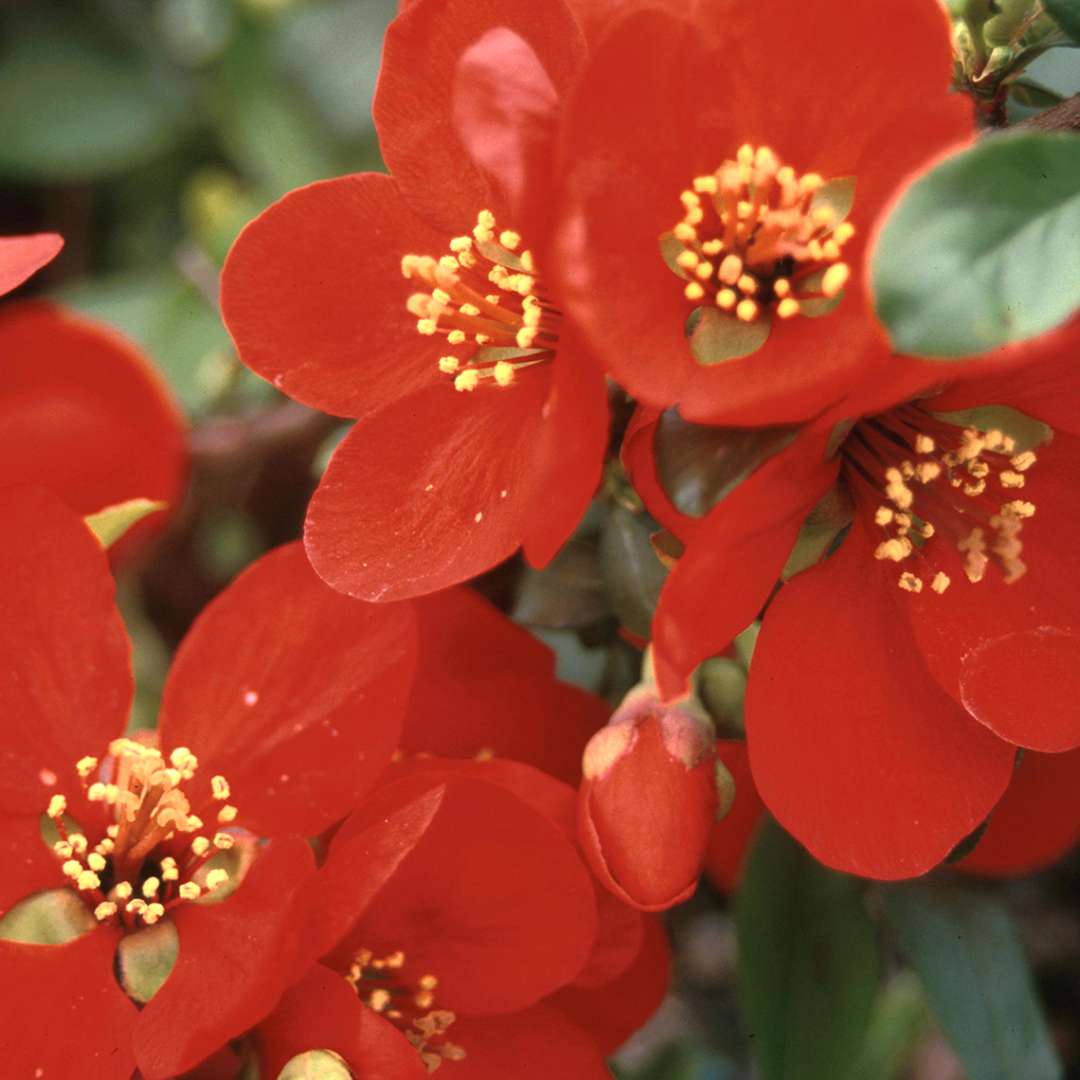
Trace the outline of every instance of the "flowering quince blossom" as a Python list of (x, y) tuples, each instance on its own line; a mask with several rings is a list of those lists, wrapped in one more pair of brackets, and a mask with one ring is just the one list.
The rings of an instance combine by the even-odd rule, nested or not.
[[(608, 1076), (602, 1060), (653, 1012), (666, 988), (668, 963), (662, 931), (596, 889), (573, 844), (573, 789), (526, 764), (498, 759), (467, 761), (423, 757), (403, 760), (388, 773), (384, 783), (336, 832), (325, 863), (299, 900), (303, 926), (311, 929), (309, 952), (323, 959), (258, 1028), (256, 1040), (264, 1073), (273, 1076), (293, 1056), (310, 1049), (331, 1049), (363, 1076), (423, 1075), (444, 1065), (463, 1080), (564, 1075), (582, 1079)], [(423, 835), (379, 890), (361, 888), (371, 856), (371, 825), (426, 799), (433, 807)], [(401, 1057), (403, 1071), (394, 1074), (383, 1062)], [(363, 1043), (364, 1032), (378, 1033), (378, 1047)]]
[[(3, 777), (0, 786), (0, 844), (6, 867), (0, 900), (7, 935), (0, 942), (0, 995), (5, 1003), (5, 1025), (21, 1037), (5, 1047), (11, 1076), (69, 1076), (72, 1047), (78, 1047), (82, 1077), (127, 1079), (136, 1068), (149, 1080), (182, 1074), (263, 1017), (295, 975), (288, 962), (297, 930), (287, 917), (294, 895), (316, 868), (306, 836), (318, 833), (347, 813), (385, 765), (397, 743), (415, 663), (415, 624), (408, 605), (359, 605), (331, 591), (311, 571), (298, 544), (279, 549), (257, 561), (205, 610), (181, 645), (167, 682), (157, 737), (123, 737), (132, 690), (129, 647), (113, 598), (114, 586), (103, 551), (79, 516), (41, 488), (0, 490), (0, 514), (5, 542), (0, 568), (7, 604), (0, 635)], [(174, 933), (178, 948), (170, 974), (139, 1010), (114, 977), (152, 933)], [(48, 945), (9, 939), (22, 911), (45, 901), (65, 915), (65, 931)], [(390, 821), (369, 881), (389, 872), (418, 834)]]
[[(138, 496), (161, 501), (174, 512), (182, 497), (187, 476), (186, 423), (174, 398), (152, 364), (124, 338), (105, 326), (44, 302), (20, 302), (0, 307), (0, 362), (4, 375), (4, 393), (0, 400), (0, 485), (29, 484), (47, 487), (85, 515)], [(157, 513), (140, 522), (110, 550), (114, 563), (129, 557), (170, 519), (167, 513)]]
[(681, 10), (630, 10), (596, 45), (565, 108), (559, 158), (565, 172), (556, 272), (563, 303), (613, 377), (641, 402), (661, 409), (675, 404), (686, 419), (743, 426), (804, 420), (841, 398), (856, 375), (891, 364), (890, 350), (873, 317), (863, 272), (867, 237), (893, 190), (914, 169), (944, 149), (972, 140), (972, 104), (948, 93), (952, 68), (948, 23), (938, 0), (884, 0), (880, 3), (701, 0)]
[(52, 232), (13, 237), (0, 237), (0, 297), (12, 291), (54, 258), (63, 246), (63, 238)]
[[(768, 609), (750, 675), (746, 706), (748, 742), (755, 782), (767, 806), (819, 859), (836, 867), (887, 879), (929, 870), (986, 817), (1011, 780), (1016, 747), (1055, 754), (1080, 745), (1080, 725), (1074, 708), (1080, 647), (1080, 612), (1075, 590), (1068, 587), (1079, 571), (1070, 483), (1079, 466), (1080, 401), (1073, 361), (1080, 324), (1075, 322), (1027, 345), (1008, 348), (989, 360), (949, 365), (907, 362), (852, 388), (843, 402), (803, 429), (681, 536), (687, 548), (664, 587), (654, 624), (658, 679), (667, 693), (678, 693), (692, 666), (728, 643), (765, 606), (778, 578), (791, 578)], [(658, 492), (655, 469), (630, 466), (656, 516), (677, 534), (683, 519)], [(639, 459), (648, 440), (639, 427), (628, 456)], [(838, 541), (840, 546), (818, 565), (797, 573)]]
[[(599, 480), (608, 427), (605, 385), (552, 294), (545, 268), (551, 229), (552, 166), (543, 139), (526, 137), (506, 145), (484, 124), (491, 87), (462, 70), (471, 44), (495, 26), (495, 38), (483, 46), (505, 67), (525, 41), (537, 96), (509, 95), (501, 104), (546, 132), (586, 48), (572, 13), (560, 2), (546, 3), (543, 19), (526, 0), (416, 0), (388, 28), (374, 114), (390, 176), (367, 173), (320, 182), (290, 193), (246, 227), (230, 254), (223, 275), (223, 315), (243, 361), (287, 394), (318, 409), (360, 420), (336, 451), (309, 508), (304, 540), (315, 570), (337, 589), (365, 599), (384, 600), (423, 594), (474, 576), (522, 547), (534, 565), (545, 564), (574, 527)], [(482, 120), (462, 127), (477, 152), (466, 150), (452, 116), (455, 81), (464, 80)]]

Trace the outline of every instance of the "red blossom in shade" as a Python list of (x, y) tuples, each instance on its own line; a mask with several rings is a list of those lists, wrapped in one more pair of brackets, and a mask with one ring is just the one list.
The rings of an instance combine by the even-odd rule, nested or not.
[[(342, 592), (379, 601), (422, 594), (468, 579), (522, 548), (535, 565), (545, 564), (574, 527), (598, 482), (606, 442), (607, 408), (604, 379), (561, 314), (545, 273), (550, 232), (552, 169), (547, 131), (585, 48), (574, 18), (559, 1), (546, 5), (542, 20), (527, 0), (417, 0), (390, 25), (374, 109), (383, 155), (393, 176), (362, 174), (321, 182), (292, 192), (247, 226), (230, 254), (223, 275), (222, 312), (243, 361), (285, 393), (309, 405), (360, 421), (335, 452), (309, 508), (304, 541), (316, 572)], [(481, 53), (498, 68), (523, 56), (534, 83), (526, 93), (505, 98), (504, 108), (530, 116), (535, 135), (496, 148), (489, 125), (489, 85), (459, 68), (477, 52), (469, 46), (495, 26)], [(462, 78), (480, 115), (472, 126), (476, 165), (457, 133), (451, 107), (455, 79)]]
[(741, 880), (747, 854), (765, 810), (751, 773), (746, 743), (740, 740), (718, 740), (715, 751), (731, 775), (734, 782), (735, 797), (730, 810), (715, 826), (709, 840), (705, 863), (706, 875), (718, 889), (728, 894), (735, 893)]
[[(390, 1054), (398, 1052), (385, 1024), (393, 1024), (399, 1042), (431, 1070), (452, 1061), (451, 1073), (465, 1080), (567, 1076), (584, 1079), (607, 1077), (602, 1057), (622, 1042), (655, 1008), (666, 989), (668, 961), (665, 946), (642, 916), (597, 892), (573, 844), (573, 789), (529, 766), (504, 760), (462, 761), (423, 757), (397, 764), (382, 787), (336, 832), (326, 863), (305, 892), (313, 910), (303, 922), (321, 929), (309, 941), (310, 955), (323, 957), (310, 980), (327, 1002), (316, 1018), (311, 1002), (289, 995), (256, 1034), (268, 1073), (296, 1054), (311, 1049), (332, 1049), (362, 1076), (372, 1067), (358, 1033), (366, 1032)], [(363, 866), (371, 860), (370, 830), (402, 805), (414, 805), (426, 797), (439, 802), (421, 839), (378, 891), (357, 888)]]
[[(6, 857), (0, 915), (35, 893), (50, 889), (84, 905), (85, 932), (59, 946), (0, 940), (0, 993), (19, 1041), (6, 1049), (11, 1075), (66, 1075), (75, 1036), (86, 1076), (128, 1078), (136, 1066), (148, 1080), (174, 1076), (194, 1066), (267, 1013), (292, 979), (295, 930), (287, 918), (294, 893), (315, 870), (311, 850), (302, 837), (332, 825), (370, 787), (396, 747), (415, 662), (415, 625), (410, 607), (360, 605), (331, 591), (309, 569), (299, 544), (279, 549), (257, 561), (205, 610), (182, 644), (166, 685), (157, 740), (123, 738), (132, 689), (129, 647), (113, 598), (114, 586), (104, 555), (80, 517), (44, 489), (12, 488), (0, 491), (0, 520), (5, 538), (0, 570), (7, 611), (0, 627), (0, 708), (6, 718), (1, 744), (0, 847)], [(170, 921), (178, 934), (179, 952), (169, 977), (140, 1012), (122, 992), (112, 971), (120, 938)], [(383, 825), (381, 872), (388, 873), (419, 834), (390, 817)], [(56, 837), (52, 850), (41, 839), (44, 812)]]
[(63, 239), (57, 233), (44, 233), (13, 237), (0, 237), (0, 297), (12, 291), (54, 258), (63, 246)]
[(753, 425), (807, 419), (844, 396), (854, 376), (888, 366), (891, 352), (872, 315), (864, 271), (867, 237), (891, 194), (910, 172), (935, 155), (972, 137), (971, 103), (949, 93), (952, 66), (948, 22), (937, 0), (885, 0), (881, 3), (702, 0), (689, 12), (630, 10), (597, 44), (564, 110), (560, 152), (565, 174), (557, 271), (561, 297), (606, 368), (635, 398), (659, 409), (675, 404), (688, 420)]
[(760, 466), (697, 523), (660, 599), (654, 626), (658, 676), (666, 693), (678, 693), (693, 665), (723, 647), (765, 607), (805, 523), (829, 557), (788, 581), (768, 608), (750, 676), (746, 706), (750, 758), (757, 787), (771, 812), (824, 863), (869, 876), (891, 878), (920, 874), (937, 863), (990, 813), (1010, 782), (1016, 747), (1054, 754), (1080, 745), (1080, 723), (1072, 703), (1080, 689), (1080, 608), (1075, 591), (1064, 587), (1080, 571), (1071, 481), (1080, 465), (1080, 411), (1074, 359), (1080, 321), (1039, 340), (957, 368), (931, 363), (897, 365), (890, 377), (872, 377)]
[(686, 900), (695, 891), (709, 837), (719, 810), (715, 732), (707, 714), (688, 699), (664, 705), (652, 686), (642, 685), (629, 693), (606, 727), (595, 734), (585, 750), (579, 801), (579, 826), (582, 845), (592, 867), (603, 884), (624, 901), (643, 910), (661, 910)]
[[(0, 354), (3, 358), (5, 390), (0, 406), (0, 485), (29, 484), (47, 487), (84, 515), (138, 496), (162, 501), (175, 511), (182, 497), (187, 474), (186, 423), (167, 387), (148, 360), (113, 330), (46, 303), (15, 303), (0, 310)], [(139, 523), (112, 548), (113, 559), (127, 557), (169, 520), (167, 514), (156, 514)]]

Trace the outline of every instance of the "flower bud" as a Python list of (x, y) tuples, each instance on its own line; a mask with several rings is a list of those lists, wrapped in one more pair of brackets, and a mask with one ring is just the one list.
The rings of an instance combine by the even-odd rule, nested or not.
[(690, 698), (663, 704), (654, 687), (644, 684), (631, 691), (605, 728), (593, 735), (583, 756), (583, 779), (579, 795), (579, 834), (587, 858), (601, 882), (625, 902), (642, 910), (663, 910), (686, 899), (694, 892), (714, 821), (729, 808), (735, 792), (730, 776), (716, 757), (714, 728), (703, 708)]

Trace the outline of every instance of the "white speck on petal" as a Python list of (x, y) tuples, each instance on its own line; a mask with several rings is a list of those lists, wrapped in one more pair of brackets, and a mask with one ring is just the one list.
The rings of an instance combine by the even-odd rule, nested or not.
[(502, 489), (500, 493), (500, 497), (504, 499), (508, 496), (508, 490), (506, 489)]
[(242, 698), (244, 704), (250, 707), (256, 705), (259, 699), (259, 694), (254, 690), (248, 690), (243, 693)]
[(47, 768), (42, 768), (39, 773), (39, 778), (42, 784), (47, 787), (52, 787), (56, 785), (58, 778), (55, 772)]
[(484, 516), (482, 511), (478, 511), (474, 516), (474, 520), (476, 523), (480, 523)]
[(434, 483), (430, 483), (425, 486), (424, 491), (426, 492), (430, 492), (434, 490)]

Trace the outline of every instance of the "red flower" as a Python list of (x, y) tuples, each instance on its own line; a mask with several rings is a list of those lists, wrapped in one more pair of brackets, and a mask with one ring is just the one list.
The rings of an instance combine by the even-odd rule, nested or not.
[[(526, 0), (418, 0), (388, 30), (374, 111), (390, 176), (363, 174), (326, 181), (292, 192), (246, 227), (230, 254), (223, 276), (223, 314), (244, 362), (289, 395), (312, 406), (360, 421), (335, 453), (309, 509), (304, 541), (315, 569), (337, 589), (368, 599), (389, 599), (431, 592), (480, 573), (522, 547), (532, 563), (544, 565), (572, 529), (599, 481), (607, 424), (605, 385), (557, 308), (545, 271), (550, 230), (551, 164), (543, 143), (527, 138), (496, 147), (482, 124), (472, 126), (481, 151), (474, 165), (455, 129), (451, 92), (467, 47), (492, 27), (502, 27), (483, 49), (513, 63), (524, 38), (537, 95), (502, 99), (504, 108), (526, 113), (543, 132), (582, 55), (583, 42), (572, 15), (560, 2), (547, 4), (541, 20)], [(485, 116), (488, 88), (480, 81), (473, 95)]]
[(661, 597), (654, 626), (658, 676), (667, 693), (678, 693), (690, 668), (722, 647), (764, 607), (812, 509), (800, 550), (815, 557), (842, 538), (834, 554), (789, 581), (768, 608), (751, 671), (746, 704), (749, 747), (755, 781), (770, 811), (823, 862), (883, 879), (918, 874), (933, 866), (986, 817), (1010, 781), (1016, 746), (1051, 754), (1080, 746), (1080, 716), (1071, 705), (1080, 691), (1080, 612), (1073, 582), (1080, 570), (1072, 482), (1080, 465), (1080, 387), (1072, 362), (1080, 322), (1006, 355), (1028, 361), (1021, 373), (1003, 373), (1001, 358), (962, 368), (963, 379), (942, 387), (943, 366), (927, 363), (898, 368), (892, 379), (874, 377), (769, 459), (696, 525)]
[[(5, 393), (0, 401), (0, 486), (31, 484), (50, 488), (83, 515), (138, 496), (165, 502), (174, 513), (182, 497), (187, 474), (186, 423), (165, 383), (150, 363), (132, 345), (109, 328), (43, 303), (14, 303), (0, 310), (0, 353), (4, 358)], [(113, 559), (129, 556), (146, 538), (163, 527), (170, 516), (156, 513), (135, 526), (112, 550)]]
[(558, 271), (563, 302), (608, 370), (636, 399), (660, 408), (675, 404), (688, 420), (747, 425), (803, 420), (843, 397), (854, 377), (889, 365), (889, 349), (873, 318), (863, 272), (867, 237), (892, 192), (909, 172), (947, 147), (972, 138), (971, 103), (949, 93), (951, 60), (948, 24), (937, 0), (887, 0), (881, 3), (703, 0), (684, 19), (664, 11), (632, 11), (601, 38), (567, 104), (560, 151), (566, 173)]
[(607, 726), (593, 736), (585, 751), (579, 801), (579, 827), (582, 846), (601, 883), (627, 903), (643, 910), (662, 910), (685, 900), (695, 892), (709, 838), (720, 808), (714, 728), (707, 715), (687, 699), (664, 705), (651, 685), (642, 685), (630, 692)]
[[(617, 1046), (656, 1006), (666, 984), (667, 957), (638, 914), (610, 901), (601, 904), (598, 925), (595, 887), (572, 844), (573, 789), (526, 765), (504, 761), (467, 762), (422, 758), (400, 764), (336, 834), (324, 867), (305, 891), (314, 909), (303, 925), (317, 929), (309, 943), (311, 955), (324, 957), (303, 989), (286, 996), (256, 1034), (264, 1073), (273, 1076), (290, 1057), (310, 1049), (331, 1049), (363, 1076), (405, 1048), (431, 1069), (448, 1060), (462, 1080), (565, 1076), (584, 1079), (607, 1076), (602, 1055)], [(371, 861), (370, 828), (403, 805), (414, 805), (425, 798), (436, 804), (423, 837), (379, 890), (358, 889), (363, 867)], [(621, 994), (623, 986), (629, 991), (616, 1008), (599, 1008), (597, 998)], [(396, 1048), (386, 1021), (398, 1029)]]
[(63, 246), (63, 239), (58, 234), (45, 233), (14, 237), (0, 237), (0, 296), (12, 291), (54, 258)]
[[(45, 490), (0, 490), (0, 521), (5, 539), (0, 567), (6, 615), (0, 627), (0, 707), (6, 719), (0, 746), (0, 849), (6, 855), (0, 914), (41, 890), (54, 890), (80, 918), (61, 945), (0, 940), (0, 995), (7, 1011), (4, 1025), (21, 1036), (7, 1047), (6, 1068), (13, 1076), (67, 1076), (76, 1046), (81, 1076), (128, 1078), (136, 1067), (149, 1080), (182, 1074), (265, 1014), (294, 975), (289, 908), (296, 890), (315, 869), (305, 836), (324, 829), (348, 810), (383, 768), (397, 742), (415, 661), (415, 626), (408, 606), (370, 607), (339, 597), (312, 574), (298, 544), (268, 554), (239, 577), (199, 618), (179, 650), (166, 686), (157, 741), (123, 737), (132, 690), (129, 647), (113, 598), (114, 585), (99, 545), (78, 516)], [(179, 955), (166, 981), (140, 1012), (119, 986), (112, 971), (118, 946), (144, 928), (172, 923), (179, 938)], [(390, 820), (382, 849), (399, 859), (419, 833)], [(52, 850), (41, 840), (43, 811), (56, 838)], [(217, 891), (225, 899), (206, 904), (196, 898)]]

